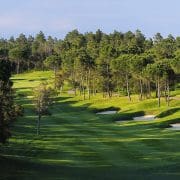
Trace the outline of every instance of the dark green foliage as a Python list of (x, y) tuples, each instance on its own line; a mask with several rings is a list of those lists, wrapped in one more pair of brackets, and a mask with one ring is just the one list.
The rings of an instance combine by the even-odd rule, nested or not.
[(13, 99), (12, 82), (10, 81), (11, 71), (11, 65), (9, 61), (0, 59), (0, 143), (5, 143), (7, 139), (11, 136), (10, 130), (10, 126), (15, 120), (17, 116), (21, 114), (22, 110), (21, 110), (20, 106), (15, 105)]
[(120, 111), (120, 109), (121, 108), (112, 106), (110, 107), (98, 109), (95, 109), (95, 108), (91, 110), (95, 113), (107, 111)]
[[(174, 88), (175, 83), (179, 81), (180, 49), (180, 37), (175, 38), (171, 35), (165, 38), (159, 33), (156, 34), (154, 38), (147, 39), (139, 29), (134, 32), (129, 31), (124, 33), (116, 31), (110, 34), (106, 34), (99, 30), (94, 33), (90, 32), (83, 34), (77, 30), (73, 30), (67, 34), (63, 40), (59, 40), (50, 36), (46, 37), (44, 33), (41, 31), (34, 37), (30, 36), (27, 38), (24, 34), (20, 34), (18, 38), (14, 39), (13, 37), (8, 40), (0, 39), (0, 58), (9, 59), (13, 62), (14, 70), (17, 73), (32, 69), (38, 69), (43, 70), (46, 68), (53, 69), (55, 73), (55, 88), (61, 88), (64, 81), (69, 82), (71, 89), (75, 91), (75, 96), (79, 90), (79, 92), (86, 100), (86, 95), (87, 93), (89, 98), (99, 92), (103, 92), (104, 96), (108, 96), (111, 97), (114, 92), (120, 95), (126, 93), (131, 101), (131, 94), (135, 93), (139, 93), (139, 100), (150, 98), (152, 94), (151, 91), (157, 91), (156, 96), (164, 94), (166, 94), (168, 103), (168, 98), (170, 89)], [(56, 76), (59, 70), (63, 78), (60, 76)], [(56, 83), (61, 85), (57, 87)], [(57, 78), (63, 79), (62, 81)]]

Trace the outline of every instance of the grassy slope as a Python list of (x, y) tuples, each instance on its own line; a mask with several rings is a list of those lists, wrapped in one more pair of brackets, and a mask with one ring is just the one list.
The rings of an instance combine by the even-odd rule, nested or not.
[[(0, 147), (0, 179), (69, 179), (139, 179), (180, 179), (180, 141), (179, 143), (180, 132), (166, 129), (167, 125), (173, 122), (180, 121), (180, 102), (177, 100), (171, 100), (171, 107), (167, 108), (163, 101), (161, 108), (157, 108), (157, 100), (153, 99), (139, 102), (136, 96), (133, 97), (133, 102), (129, 103), (125, 97), (117, 97), (110, 99), (102, 99), (101, 95), (94, 97), (90, 100), (82, 101), (82, 97), (69, 97), (66, 93), (57, 98), (57, 102), (51, 107), (52, 116), (47, 117), (43, 117), (41, 127), (41, 134), (38, 138), (36, 135), (36, 118), (31, 99), (32, 97), (32, 88), (42, 81), (47, 80), (51, 82), (52, 72), (35, 72), (16, 76), (13, 78), (18, 96), (16, 101), (25, 107), (25, 116), (18, 120), (13, 128), (13, 136), (10, 140), (10, 143), (4, 147)], [(147, 122), (141, 122), (129, 121), (121, 123), (115, 123), (114, 120), (125, 120), (137, 114), (161, 114), (160, 118), (156, 120)], [(98, 109), (106, 108), (111, 106), (120, 108), (121, 109), (117, 115), (96, 115), (94, 112)], [(177, 91), (172, 93), (175, 95), (180, 93)]]

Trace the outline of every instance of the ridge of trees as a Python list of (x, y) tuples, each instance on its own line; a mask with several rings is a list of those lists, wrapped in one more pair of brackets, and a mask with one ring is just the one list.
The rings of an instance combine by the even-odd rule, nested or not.
[(73, 30), (67, 34), (63, 40), (59, 40), (50, 36), (46, 38), (42, 31), (38, 33), (35, 37), (30, 36), (28, 37), (21, 33), (18, 38), (2, 39), (0, 41), (0, 57), (10, 59), (13, 65), (15, 74), (32, 69), (46, 70), (44, 69), (53, 69), (55, 73), (55, 88), (62, 88), (65, 80), (69, 82), (76, 95), (78, 89), (82, 97), (90, 99), (90, 97), (98, 92), (102, 92), (103, 96), (107, 96), (111, 97), (113, 92), (127, 95), (131, 102), (131, 93), (139, 93), (139, 99), (150, 98), (152, 91), (156, 91), (156, 95), (158, 98), (158, 104), (160, 107), (160, 102), (161, 96), (164, 96), (169, 105), (170, 90), (174, 89), (176, 82), (179, 82), (180, 66), (180, 37), (175, 38), (171, 35), (164, 39), (159, 32), (152, 38), (148, 39), (138, 30), (134, 33), (130, 31), (124, 33), (116, 31), (110, 34), (103, 33), (100, 29), (94, 33), (90, 32), (83, 34), (77, 30)]

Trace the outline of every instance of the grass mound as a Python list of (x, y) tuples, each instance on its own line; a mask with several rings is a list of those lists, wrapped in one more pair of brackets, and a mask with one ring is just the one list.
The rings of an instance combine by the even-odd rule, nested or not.
[(108, 107), (100, 109), (101, 108), (97, 109), (99, 108), (95, 108), (93, 109), (94, 108), (90, 109), (93, 111), (91, 112), (97, 113), (107, 111), (119, 111), (122, 109), (119, 107), (109, 106), (111, 107)]
[(180, 111), (180, 110), (179, 106), (178, 108), (173, 108), (166, 110), (162, 112), (158, 115), (155, 117), (160, 118), (164, 118), (164, 117), (172, 115), (177, 112)]

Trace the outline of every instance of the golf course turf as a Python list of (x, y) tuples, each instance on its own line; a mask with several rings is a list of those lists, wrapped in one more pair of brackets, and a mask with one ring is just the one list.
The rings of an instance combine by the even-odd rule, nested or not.
[[(180, 179), (180, 131), (173, 131), (168, 129), (169, 125), (175, 123), (180, 122), (180, 100), (172, 99), (170, 103), (170, 107), (167, 107), (163, 97), (162, 100), (162, 106), (158, 108), (157, 103), (157, 99), (151, 99), (140, 101), (136, 95), (132, 96), (132, 102), (129, 102), (127, 97), (121, 97), (103, 98), (100, 93), (88, 100), (83, 101), (83, 97), (70, 95), (64, 92), (57, 97), (54, 103), (50, 108), (51, 115), (43, 117), (41, 121), (40, 135), (36, 136), (36, 128), (37, 116), (35, 112), (32, 99), (33, 95), (32, 90), (35, 87), (41, 82), (46, 80), (51, 84), (53, 73), (49, 71), (42, 72), (37, 71), (28, 73), (17, 75), (12, 78), (14, 82), (14, 87), (16, 90), (16, 102), (24, 106), (24, 116), (19, 118), (14, 124), (12, 128), (12, 137), (6, 145), (0, 147), (0, 179), (26, 179), (30, 180), (35, 179), (41, 180), (48, 179), (68, 179), (77, 180), (82, 179), (93, 180), (98, 179), (107, 180), (124, 180), (129, 179), (146, 180), (150, 179), (155, 180), (176, 180)], [(142, 115), (156, 115), (157, 119), (148, 121), (133, 121), (133, 117)], [(98, 110), (102, 112), (102, 109), (106, 109), (109, 107), (114, 107), (119, 109), (118, 113), (107, 115), (96, 114)], [(179, 90), (172, 92), (173, 96), (178, 96)], [(124, 121), (117, 124), (115, 121)], [(64, 91), (68, 88), (65, 86)]]

